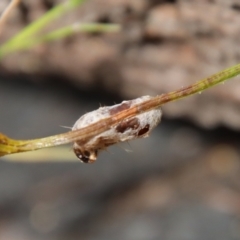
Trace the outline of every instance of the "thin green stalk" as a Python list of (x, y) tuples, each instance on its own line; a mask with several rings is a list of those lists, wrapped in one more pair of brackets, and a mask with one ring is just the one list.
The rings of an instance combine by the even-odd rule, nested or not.
[(205, 90), (223, 82), (236, 76), (240, 74), (240, 63), (236, 65), (231, 67), (217, 73), (211, 76), (201, 80), (192, 85), (189, 86), (185, 88), (180, 89), (176, 91), (164, 94), (163, 94), (158, 97), (160, 106), (161, 105), (170, 102), (178, 100), (182, 98), (187, 97), (196, 93), (200, 93)]
[(40, 38), (40, 42), (51, 41), (63, 38), (73, 34), (73, 33), (80, 32), (87, 32), (91, 33), (104, 32), (116, 32), (120, 30), (120, 25), (116, 24), (111, 24), (91, 23), (84, 23), (82, 24), (73, 24), (75, 25), (65, 27), (54, 31)]
[(65, 144), (76, 141), (81, 141), (89, 139), (102, 133), (113, 127), (122, 121), (129, 118), (158, 107), (168, 102), (174, 101), (184, 97), (190, 96), (190, 95), (201, 92), (205, 90), (229, 79), (240, 74), (240, 64), (236, 64), (238, 65), (233, 66), (211, 76), (203, 79), (189, 86), (176, 91), (160, 95), (145, 102), (138, 104), (137, 106), (126, 109), (117, 113), (113, 116), (107, 117), (85, 127), (80, 129), (56, 135), (38, 139), (28, 140), (19, 140), (11, 139), (4, 135), (0, 133), (0, 156), (20, 152), (31, 151), (43, 148), (51, 147)]
[[(29, 49), (39, 44), (43, 43), (57, 40), (61, 39), (78, 32), (88, 32), (92, 33), (101, 32), (115, 32), (119, 30), (120, 26), (116, 24), (110, 24), (90, 23), (86, 23), (82, 24), (76, 24), (58, 29), (42, 36), (26, 39), (28, 40), (24, 41), (15, 42), (15, 44), (4, 48), (2, 52), (3, 53), (4, 51), (4, 55), (8, 53), (14, 52), (16, 51)], [(0, 48), (0, 54), (1, 52), (1, 46)]]
[(68, 11), (72, 10), (73, 9), (84, 2), (86, 0), (70, 0), (66, 2), (56, 6), (50, 10), (40, 18), (32, 23), (26, 27), (18, 34), (4, 44), (0, 47), (0, 58), (4, 56), (10, 52), (14, 51), (18, 47), (14, 47), (17, 46), (21, 45), (21, 42), (27, 41), (32, 38), (41, 30), (48, 24), (50, 23), (57, 18), (61, 16)]

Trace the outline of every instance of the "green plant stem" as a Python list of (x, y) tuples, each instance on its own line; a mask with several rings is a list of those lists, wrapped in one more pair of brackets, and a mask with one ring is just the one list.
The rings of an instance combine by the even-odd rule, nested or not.
[(240, 64), (236, 64), (238, 65), (233, 66), (211, 76), (203, 79), (191, 85), (176, 91), (160, 95), (156, 97), (138, 105), (132, 108), (127, 109), (115, 114), (114, 117), (112, 116), (102, 119), (97, 122), (83, 128), (76, 130), (44, 138), (29, 140), (19, 140), (11, 139), (4, 135), (0, 133), (0, 156), (1, 156), (18, 152), (32, 151), (38, 149), (61, 145), (76, 141), (82, 141), (93, 137), (98, 135), (103, 132), (113, 127), (121, 121), (128, 118), (135, 116), (140, 113), (145, 112), (158, 107), (168, 102), (174, 101), (184, 97), (190, 96), (190, 95), (201, 92), (205, 90), (229, 79), (240, 74)]
[(73, 33), (80, 32), (84, 32), (95, 33), (100, 32), (98, 33), (105, 32), (116, 32), (120, 30), (120, 25), (116, 24), (110, 24), (92, 23), (86, 23), (82, 24), (73, 24), (75, 25), (65, 27), (54, 31), (48, 34), (47, 34), (40, 39), (41, 42), (50, 41), (51, 41), (63, 38), (73, 34)]
[(42, 36), (34, 38), (30, 38), (25, 41), (14, 42), (16, 43), (14, 44), (6, 45), (1, 48), (0, 46), (0, 56), (5, 56), (5, 55), (16, 51), (29, 49), (41, 43), (53, 41), (61, 39), (78, 32), (88, 32), (92, 33), (101, 32), (115, 32), (119, 30), (120, 26), (116, 24), (107, 24), (89, 23), (85, 23), (83, 24), (76, 24), (59, 29)]
[(70, 0), (66, 2), (58, 5), (53, 8), (46, 13), (40, 18), (32, 23), (26, 27), (18, 34), (4, 44), (0, 47), (0, 58), (13, 51), (18, 48), (14, 46), (18, 46), (22, 44), (24, 45), (24, 43), (20, 43), (25, 41), (28, 42), (30, 38), (34, 38), (34, 34), (35, 35), (48, 24), (50, 23), (57, 18), (61, 16), (67, 12), (73, 9), (84, 2), (86, 0)]

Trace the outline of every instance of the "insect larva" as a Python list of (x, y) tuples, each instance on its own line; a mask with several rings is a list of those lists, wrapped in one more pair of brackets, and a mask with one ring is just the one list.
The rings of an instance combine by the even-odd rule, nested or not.
[[(96, 160), (99, 151), (107, 148), (109, 146), (121, 142), (139, 138), (147, 137), (153, 128), (159, 123), (161, 119), (162, 113), (160, 107), (152, 110), (142, 113), (130, 118), (124, 119), (106, 131), (101, 133), (97, 135), (92, 138), (74, 142), (73, 149), (76, 155), (82, 162), (87, 163), (92, 163)], [(116, 105), (105, 107), (101, 107), (94, 111), (87, 113), (78, 119), (74, 125), (72, 130), (80, 129), (105, 118), (113, 116), (119, 112), (136, 106), (136, 105), (152, 98), (153, 97), (147, 96), (142, 97), (128, 101), (124, 101), (121, 103)]]

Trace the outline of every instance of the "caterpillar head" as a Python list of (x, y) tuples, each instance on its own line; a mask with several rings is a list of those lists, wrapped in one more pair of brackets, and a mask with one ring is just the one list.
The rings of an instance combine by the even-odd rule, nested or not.
[(93, 150), (85, 149), (81, 147), (75, 142), (73, 148), (73, 150), (75, 154), (81, 162), (86, 163), (94, 163), (96, 161), (98, 154), (98, 150)]

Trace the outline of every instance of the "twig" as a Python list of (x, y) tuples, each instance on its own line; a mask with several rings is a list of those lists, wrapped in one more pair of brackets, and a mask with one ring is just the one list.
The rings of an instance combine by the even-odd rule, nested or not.
[(37, 34), (38, 33), (46, 26), (54, 20), (83, 3), (86, 0), (69, 0), (67, 1), (59, 4), (54, 7), (38, 19), (27, 26), (19, 33), (0, 47), (0, 58), (4, 57), (7, 54), (15, 51), (21, 49), (22, 45), (24, 49), (30, 40), (32, 45), (31, 41), (36, 40)]
[(20, 3), (20, 0), (12, 0), (8, 6), (7, 7), (2, 14), (0, 18), (0, 34), (2, 33), (3, 27), (5, 23), (9, 16), (9, 15), (14, 8)]
[(23, 42), (23, 40), (17, 40), (19, 41), (14, 40), (14, 44), (10, 43), (9, 45), (9, 42), (0, 47), (0, 56), (2, 57), (7, 54), (17, 51), (22, 50), (29, 49), (39, 44), (47, 42), (53, 41), (64, 38), (75, 33), (79, 32), (83, 32), (87, 33), (88, 32), (92, 33), (101, 32), (101, 33), (108, 32), (116, 32), (120, 30), (120, 25), (116, 24), (112, 24), (92, 23), (83, 23), (81, 24), (75, 24), (58, 29), (44, 35), (43, 36), (33, 37), (26, 38)]
[(120, 104), (119, 111), (114, 111), (108, 116), (81, 128), (76, 130), (61, 134), (44, 138), (29, 140), (19, 140), (11, 139), (4, 135), (0, 133), (0, 156), (20, 152), (31, 151), (43, 148), (51, 147), (65, 144), (73, 142), (78, 142), (86, 144), (92, 140), (93, 138), (97, 139), (102, 134), (112, 129), (116, 129), (120, 127), (125, 122), (129, 123), (130, 120), (137, 116), (139, 116), (143, 113), (150, 111), (157, 108), (166, 103), (180, 99), (205, 90), (224, 81), (240, 74), (240, 64), (238, 64), (197, 82), (194, 84), (176, 91), (156, 96), (148, 99), (137, 104), (122, 107), (124, 103)]

